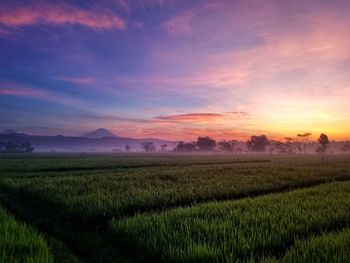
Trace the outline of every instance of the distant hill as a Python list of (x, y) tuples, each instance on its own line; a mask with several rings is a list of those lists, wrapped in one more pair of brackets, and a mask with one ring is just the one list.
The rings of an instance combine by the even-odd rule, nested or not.
[(30, 142), (34, 148), (34, 152), (113, 152), (124, 151), (126, 144), (130, 146), (132, 152), (144, 151), (140, 143), (152, 141), (158, 150), (162, 144), (167, 144), (169, 150), (173, 149), (177, 144), (179, 142), (170, 141), (159, 139), (139, 139), (118, 137), (112, 133), (105, 129), (98, 129), (92, 133), (92, 135), (100, 138), (90, 138), (85, 136), (91, 136), (91, 133), (80, 137), (66, 136), (61, 135), (53, 136), (48, 136), (30, 135), (22, 133), (16, 133), (15, 131), (9, 130), (0, 133), (0, 142), (3, 142), (19, 140), (25, 142)]
[(87, 133), (83, 135), (82, 136), (82, 137), (95, 139), (99, 139), (105, 137), (110, 137), (115, 138), (119, 137), (108, 130), (103, 128), (99, 128), (95, 130)]
[[(177, 141), (171, 141), (154, 138), (146, 138), (140, 139), (119, 137), (105, 129), (100, 128), (90, 133), (88, 133), (82, 136), (65, 136), (61, 135), (53, 136), (48, 136), (30, 135), (18, 132), (8, 129), (0, 133), (0, 143), (5, 143), (9, 141), (14, 141), (29, 142), (34, 148), (34, 152), (121, 152), (125, 151), (125, 146), (129, 144), (132, 152), (139, 152), (144, 150), (141, 144), (147, 142), (153, 142), (157, 149), (159, 150), (163, 144), (167, 144), (167, 150), (173, 150), (179, 142)], [(345, 144), (349, 144), (350, 142), (338, 141), (336, 142), (330, 142), (327, 152), (330, 153), (345, 153), (342, 149)], [(315, 149), (320, 146), (318, 142), (313, 142), (306, 145), (305, 152), (309, 154), (315, 154)], [(236, 149), (240, 148), (246, 153), (246, 142), (242, 141), (237, 141), (235, 147)], [(291, 143), (295, 153), (299, 153), (298, 151), (299, 143)], [(269, 147), (274, 148), (275, 141), (271, 140), (271, 144), (268, 148), (266, 152), (269, 152)], [(93, 136), (99, 138), (90, 138), (85, 136)]]
[(3, 134), (17, 134), (17, 132), (11, 129), (7, 129), (2, 132), (0, 133)]

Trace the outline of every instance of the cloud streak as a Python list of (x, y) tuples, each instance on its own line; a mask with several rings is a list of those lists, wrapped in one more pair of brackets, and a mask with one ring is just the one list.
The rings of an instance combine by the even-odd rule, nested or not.
[(166, 30), (169, 34), (177, 36), (187, 34), (191, 32), (191, 25), (190, 25), (192, 20), (196, 14), (192, 11), (186, 10), (162, 24), (161, 27), (162, 29)]
[(4, 82), (0, 82), (0, 94), (2, 95), (13, 96), (26, 97), (38, 99), (48, 101), (58, 102), (59, 103), (69, 105), (82, 105), (83, 103), (82, 101), (65, 95), (60, 93), (43, 89), (31, 87), (20, 85), (14, 83)]
[(161, 120), (174, 121), (195, 122), (200, 121), (207, 121), (220, 119), (224, 116), (222, 114), (214, 113), (188, 113), (190, 114), (185, 114), (166, 116), (159, 116), (155, 118)]
[(89, 10), (78, 8), (64, 4), (58, 5), (54, 5), (46, 3), (38, 3), (27, 6), (6, 6), (5, 3), (0, 4), (0, 24), (10, 27), (18, 27), (38, 24), (61, 25), (81, 25), (95, 30), (110, 29), (123, 30), (126, 26), (122, 18), (108, 11), (102, 10)]
[(57, 77), (55, 79), (71, 83), (75, 84), (84, 85), (92, 85), (96, 83), (98, 81), (94, 78), (86, 77)]

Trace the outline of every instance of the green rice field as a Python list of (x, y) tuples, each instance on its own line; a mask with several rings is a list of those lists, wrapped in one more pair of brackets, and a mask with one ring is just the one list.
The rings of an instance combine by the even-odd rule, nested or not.
[[(32, 249), (28, 255), (20, 250), (11, 250), (15, 245), (0, 245), (0, 255), (18, 256), (15, 262), (348, 262), (350, 248), (349, 235), (350, 213), (350, 156), (325, 156), (323, 163), (318, 155), (233, 155), (130, 154), (5, 154), (0, 156), (0, 203), (16, 217), (20, 231), (27, 229), (21, 242)], [(8, 217), (15, 222), (12, 216), (0, 213), (5, 223)], [(4, 237), (0, 235), (0, 244), (8, 244)], [(43, 256), (40, 260), (29, 261), (35, 256)]]
[(333, 183), (305, 189), (292, 191), (288, 193), (275, 194), (235, 201), (217, 202), (212, 202), (188, 208), (180, 208), (165, 212), (139, 215), (125, 220), (117, 221), (112, 221), (111, 226), (117, 236), (123, 236), (142, 250), (156, 255), (163, 258), (165, 262), (234, 262), (247, 260), (254, 261), (269, 255), (277, 255), (285, 250), (297, 240), (308, 235), (339, 227), (347, 227), (350, 223), (350, 182), (344, 183)]
[(4, 209), (0, 207), (0, 262), (39, 263), (54, 262), (53, 257), (50, 251), (49, 246), (41, 234), (40, 234), (32, 228), (23, 223), (16, 221), (13, 216), (9, 215)]

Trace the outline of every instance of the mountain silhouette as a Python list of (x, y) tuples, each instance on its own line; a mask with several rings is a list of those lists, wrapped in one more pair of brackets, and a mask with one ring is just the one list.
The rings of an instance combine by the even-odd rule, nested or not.
[[(126, 145), (130, 146), (132, 151), (142, 151), (144, 150), (141, 145), (146, 142), (152, 141), (158, 149), (162, 144), (167, 144), (170, 150), (178, 144), (174, 141), (165, 140), (154, 138), (146, 138), (140, 139), (119, 137), (105, 129), (97, 129), (97, 130), (79, 137), (73, 136), (55, 135), (57, 136), (49, 136), (31, 135), (23, 133), (19, 133), (12, 130), (6, 130), (0, 133), (0, 142), (17, 141), (30, 142), (36, 152), (113, 152), (123, 151)], [(90, 138), (86, 136), (95, 136), (98, 138)]]
[(2, 132), (0, 133), (3, 134), (17, 134), (17, 132), (11, 129), (7, 129)]
[(117, 138), (119, 137), (108, 130), (104, 128), (99, 128), (95, 130), (87, 133), (82, 136), (82, 137), (94, 139), (99, 139), (104, 137), (108, 137)]

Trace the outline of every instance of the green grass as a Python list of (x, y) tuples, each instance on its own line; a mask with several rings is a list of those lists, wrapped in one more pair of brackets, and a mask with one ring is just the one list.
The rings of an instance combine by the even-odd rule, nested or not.
[(125, 168), (169, 167), (170, 166), (181, 166), (201, 164), (223, 164), (228, 163), (265, 162), (270, 160), (263, 157), (251, 155), (231, 155), (187, 154), (144, 154), (140, 153), (124, 154), (85, 154), (77, 153), (47, 154), (33, 153), (31, 154), (2, 154), (0, 160), (0, 172), (4, 172), (8, 175), (35, 173), (37, 176), (41, 172), (87, 171), (91, 170), (96, 171), (101, 170)]
[(43, 237), (30, 227), (24, 224), (17, 221), (0, 207), (0, 262), (33, 263), (47, 263), (54, 262), (53, 257), (51, 253), (48, 245)]
[[(330, 157), (328, 162), (321, 165), (318, 157), (284, 158), (269, 156), (256, 157), (246, 156), (235, 159), (231, 156), (189, 156), (169, 155), (164, 157), (156, 155), (151, 157), (140, 155), (135, 157), (109, 155), (104, 157), (83, 156), (44, 158), (36, 164), (36, 168), (23, 168), (23, 172), (15, 171), (26, 161), (31, 164), (31, 158), (18, 160), (18, 165), (10, 157), (11, 168), (0, 177), (0, 187), (5, 188), (10, 191), (37, 198), (64, 211), (71, 216), (79, 218), (101, 218), (120, 217), (134, 214), (141, 211), (156, 210), (162, 210), (170, 207), (188, 205), (213, 200), (224, 200), (259, 195), (266, 193), (280, 191), (332, 181), (350, 179), (350, 164), (347, 159)], [(68, 169), (63, 169), (66, 161)], [(27, 164), (23, 167), (32, 166)]]
[(235, 201), (215, 202), (199, 205), (188, 208), (180, 208), (158, 213), (144, 214), (120, 221), (116, 220), (111, 222), (111, 227), (118, 239), (122, 237), (132, 246), (136, 246), (139, 250), (149, 255), (158, 257), (167, 262), (240, 262), (249, 260), (253, 262), (268, 256), (280, 256), (281, 252), (286, 251), (298, 239), (328, 230), (350, 225), (350, 182), (328, 184), (306, 189), (296, 190), (288, 193), (276, 194), (249, 199)]
[[(278, 195), (265, 196), (260, 198), (270, 198), (271, 205), (264, 205), (256, 220), (263, 218), (277, 223), (295, 205), (288, 197), (291, 193), (283, 191), (338, 181), (350, 180), (350, 156), (327, 156), (323, 164), (318, 156), (229, 155), (129, 154), (51, 154), (47, 155), (37, 154), (21, 155), (0, 155), (0, 201), (13, 211), (22, 219), (32, 224), (45, 233), (68, 246), (67, 255), (60, 260), (58, 256), (63, 250), (58, 246), (51, 249), (57, 262), (71, 262), (68, 258), (74, 258), (70, 250), (82, 260), (92, 262), (154, 262), (159, 258), (164, 261), (193, 262), (212, 261), (213, 253), (220, 258), (219, 262), (236, 259), (271, 259), (271, 263), (283, 257), (285, 252), (298, 240), (302, 241), (319, 232), (338, 229), (345, 223), (327, 225), (322, 221), (311, 221), (314, 223), (293, 238), (288, 233), (278, 238), (282, 246), (272, 244), (268, 239), (260, 244), (252, 242), (247, 234), (242, 245), (240, 238), (234, 239), (240, 229), (230, 226), (231, 203), (224, 201), (257, 196), (269, 193), (284, 192)], [(151, 217), (156, 220), (165, 216), (162, 211), (175, 208), (180, 206), (188, 207), (168, 211), (177, 211), (174, 217), (172, 229), (178, 230), (178, 234), (167, 236), (169, 229), (165, 222), (151, 234), (151, 238), (142, 235), (149, 234), (154, 222), (147, 219)], [(259, 238), (258, 230), (267, 232), (265, 223), (258, 229), (251, 227), (256, 223), (254, 211), (245, 207), (235, 215), (236, 222), (246, 222), (252, 220), (245, 228), (252, 237)], [(270, 207), (280, 207), (274, 196), (286, 196), (289, 203), (284, 199), (288, 207), (280, 212), (270, 211)], [(118, 225), (127, 222), (138, 222), (138, 226), (122, 233)], [(310, 212), (310, 218), (316, 217), (330, 207), (316, 206)], [(225, 253), (223, 257), (221, 245), (227, 249), (233, 244), (240, 248), (234, 253)], [(317, 193), (311, 201), (297, 201), (306, 207), (315, 206)], [(257, 198), (231, 202), (238, 205), (245, 202), (254, 205)], [(343, 206), (342, 200), (331, 198), (329, 204)], [(139, 238), (155, 242), (150, 245), (141, 244)], [(136, 239), (136, 233), (141, 229), (143, 223), (146, 228)], [(151, 215), (137, 215), (144, 212), (159, 212)], [(209, 219), (199, 211), (204, 208), (205, 214), (211, 215)], [(114, 217), (112, 228), (107, 223)], [(197, 216), (192, 218), (192, 213), (200, 215), (199, 222)], [(163, 239), (156, 233), (165, 234)], [(181, 232), (186, 223), (186, 232)], [(198, 205), (210, 201), (215, 203)], [(326, 222), (331, 217), (324, 216)], [(191, 225), (186, 221), (191, 218)], [(157, 243), (161, 238), (161, 246)], [(341, 212), (337, 210), (336, 217)], [(224, 236), (221, 229), (225, 229)]]
[(319, 263), (324, 262), (331, 263), (350, 262), (350, 229), (348, 228), (338, 232), (324, 233), (319, 236), (314, 236), (305, 241), (306, 240), (298, 240), (290, 250), (289, 249), (282, 261), (288, 263), (296, 262), (294, 263), (311, 262)]

